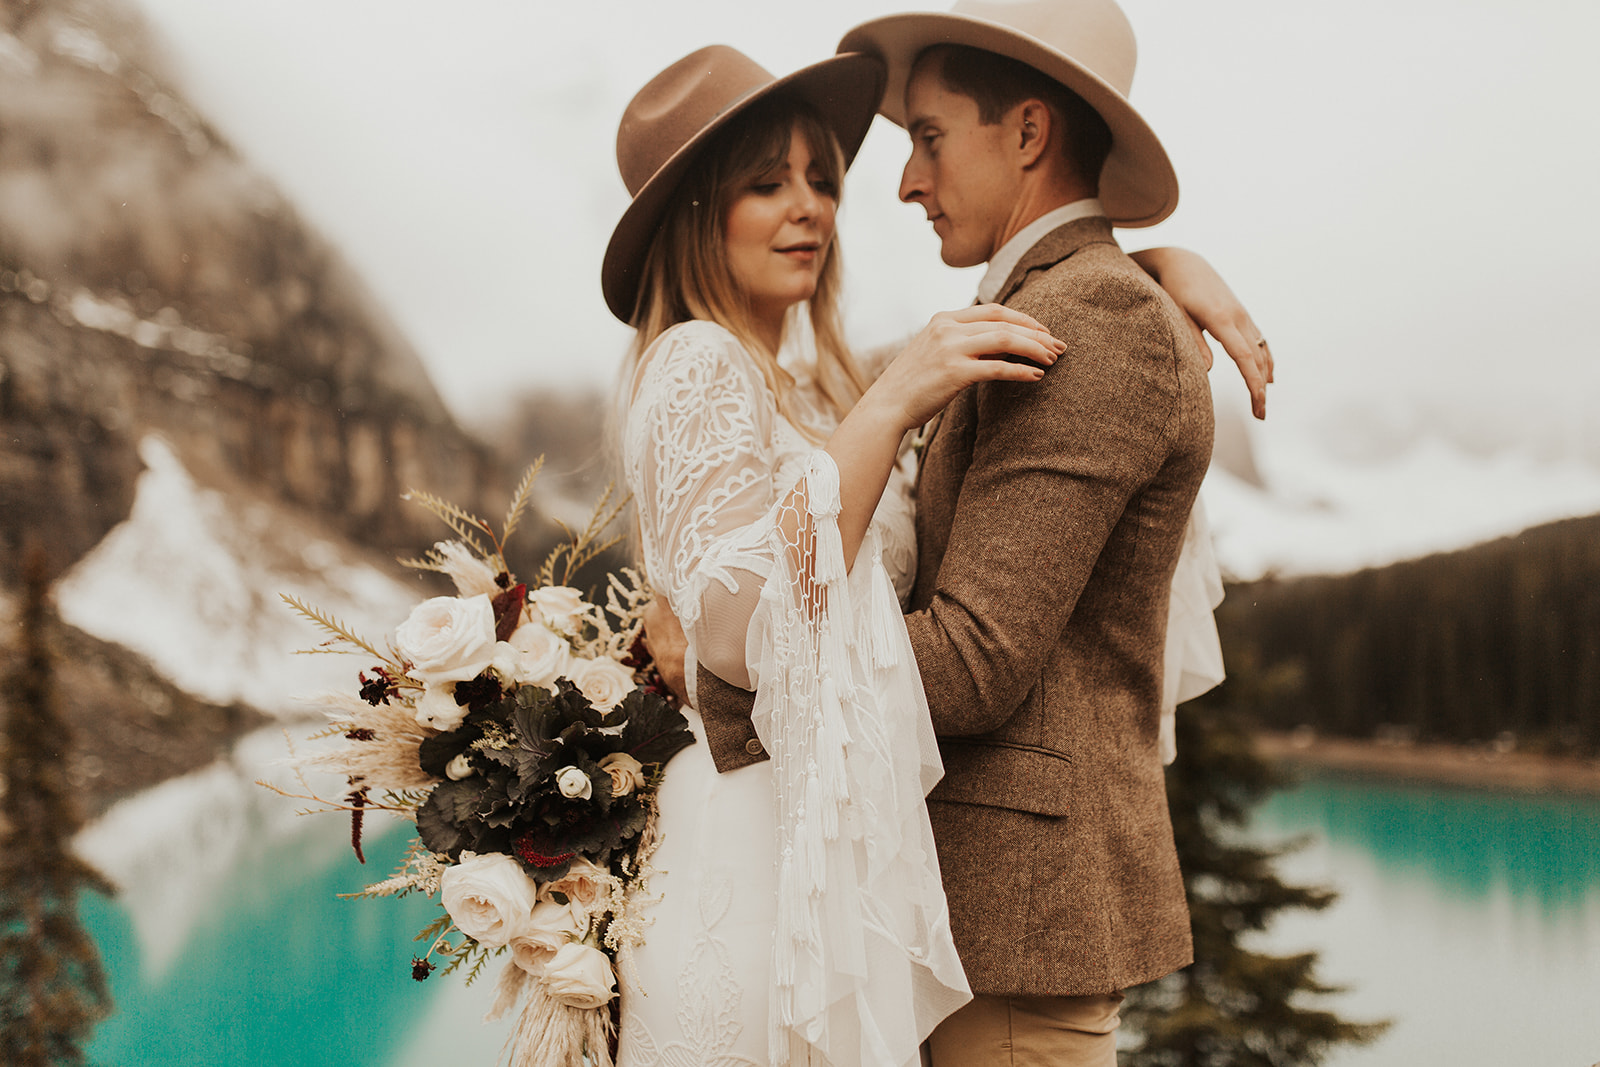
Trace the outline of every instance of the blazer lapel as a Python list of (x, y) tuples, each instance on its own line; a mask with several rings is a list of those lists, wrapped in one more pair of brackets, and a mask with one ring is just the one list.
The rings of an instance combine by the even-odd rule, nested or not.
[(1026, 252), (1006, 280), (997, 297), (997, 302), (1005, 304), (1022, 285), (1029, 273), (1035, 270), (1047, 269), (1066, 259), (1088, 245), (1097, 244), (1116, 244), (1109, 220), (1102, 215), (1071, 221), (1043, 237)]

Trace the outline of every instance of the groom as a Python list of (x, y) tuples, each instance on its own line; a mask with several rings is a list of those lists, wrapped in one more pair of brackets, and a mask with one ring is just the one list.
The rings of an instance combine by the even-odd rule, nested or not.
[[(888, 61), (891, 81), (881, 110), (913, 138), (900, 198), (925, 208), (950, 266), (990, 265), (978, 295), (1033, 315), (1069, 347), (1038, 385), (984, 384), (962, 393), (935, 421), (921, 456), (917, 490), (918, 573), (907, 623), (939, 738), (946, 774), (928, 800), (958, 950), (977, 998), (938, 1028), (928, 1045), (933, 1067), (1000, 1064), (1113, 1064), (1121, 991), (1183, 967), (1192, 959), (1189, 922), (1167, 808), (1157, 736), (1169, 588), (1189, 512), (1210, 459), (1213, 425), (1205, 356), (1177, 306), (1116, 245), (1111, 226), (1153, 225), (1173, 211), (1177, 179), (1158, 140), (1125, 99), (1134, 68), (1133, 32), (1112, 0), (962, 1), (950, 14), (907, 14), (871, 21), (846, 34), (839, 50), (874, 52)], [(696, 696), (716, 765), (724, 771), (767, 758), (749, 723), (750, 696), (700, 670)]]

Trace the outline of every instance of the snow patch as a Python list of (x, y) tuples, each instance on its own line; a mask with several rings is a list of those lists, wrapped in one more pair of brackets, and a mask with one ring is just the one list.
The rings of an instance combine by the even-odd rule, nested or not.
[(59, 582), (55, 593), (62, 619), (94, 636), (138, 651), (178, 687), (213, 703), (244, 702), (277, 716), (306, 716), (305, 697), (328, 688), (349, 689), (364, 663), (358, 656), (295, 654), (325, 636), (281, 602), (280, 594), (289, 594), (336, 616), (377, 645), (421, 598), (397, 580), (356, 557), (352, 551), (316, 535), (301, 518), (280, 507), (198, 486), (169, 445), (154, 435), (140, 442), (140, 455), (147, 469), (140, 476), (132, 512)]
[(1560, 519), (1600, 513), (1600, 470), (1578, 460), (1546, 460), (1515, 450), (1476, 457), (1435, 437), (1424, 437), (1380, 462), (1339, 456), (1295, 434), (1279, 434), (1256, 454), (1264, 469), (1266, 489), (1257, 488), (1214, 466), (1203, 487), (1221, 566), (1231, 580), (1252, 580), (1274, 574), (1284, 576), (1345, 573), (1467, 547)]

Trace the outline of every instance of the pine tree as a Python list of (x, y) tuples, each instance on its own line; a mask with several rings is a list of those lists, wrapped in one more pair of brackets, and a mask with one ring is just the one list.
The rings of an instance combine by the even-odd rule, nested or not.
[(1240, 842), (1238, 833), (1255, 805), (1283, 784), (1275, 769), (1255, 753), (1239, 707), (1264, 685), (1230, 663), (1235, 678), (1211, 696), (1184, 706), (1177, 715), (1179, 759), (1168, 770), (1167, 785), (1173, 828), (1191, 911), (1196, 961), (1186, 969), (1130, 991), (1122, 1016), (1143, 1043), (1118, 1059), (1126, 1067), (1304, 1067), (1322, 1063), (1327, 1052), (1338, 1044), (1370, 1042), (1389, 1024), (1352, 1022), (1305, 1003), (1340, 990), (1316, 979), (1317, 952), (1278, 956), (1247, 950), (1241, 941), (1264, 928), (1284, 909), (1324, 910), (1337, 896), (1327, 889), (1284, 884), (1274, 871), (1275, 862), (1290, 848), (1267, 849)]
[(37, 545), (28, 552), (24, 566), (25, 594), (21, 612), (21, 658), (5, 685), (4, 730), (0, 734), (0, 908), (0, 1062), (12, 1067), (61, 1067), (85, 1062), (81, 1048), (97, 1022), (109, 1013), (111, 1003), (98, 952), (77, 918), (77, 895), (83, 887), (110, 893), (106, 880), (72, 853), (69, 845), (80, 824), (66, 777), (65, 762), (71, 746), (66, 724), (56, 704), (47, 630), (48, 563)]

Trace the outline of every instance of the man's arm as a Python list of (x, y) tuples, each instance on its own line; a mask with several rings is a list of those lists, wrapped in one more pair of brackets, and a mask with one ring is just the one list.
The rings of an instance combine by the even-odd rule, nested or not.
[[(750, 721), (755, 694), (724, 681), (700, 663), (696, 671), (696, 708), (700, 712), (707, 744), (717, 771), (723, 773), (770, 759)], [(678, 619), (664, 599), (659, 597), (646, 606), (643, 614), (645, 646), (663, 680), (683, 705), (689, 705), (687, 679), (687, 639)]]

